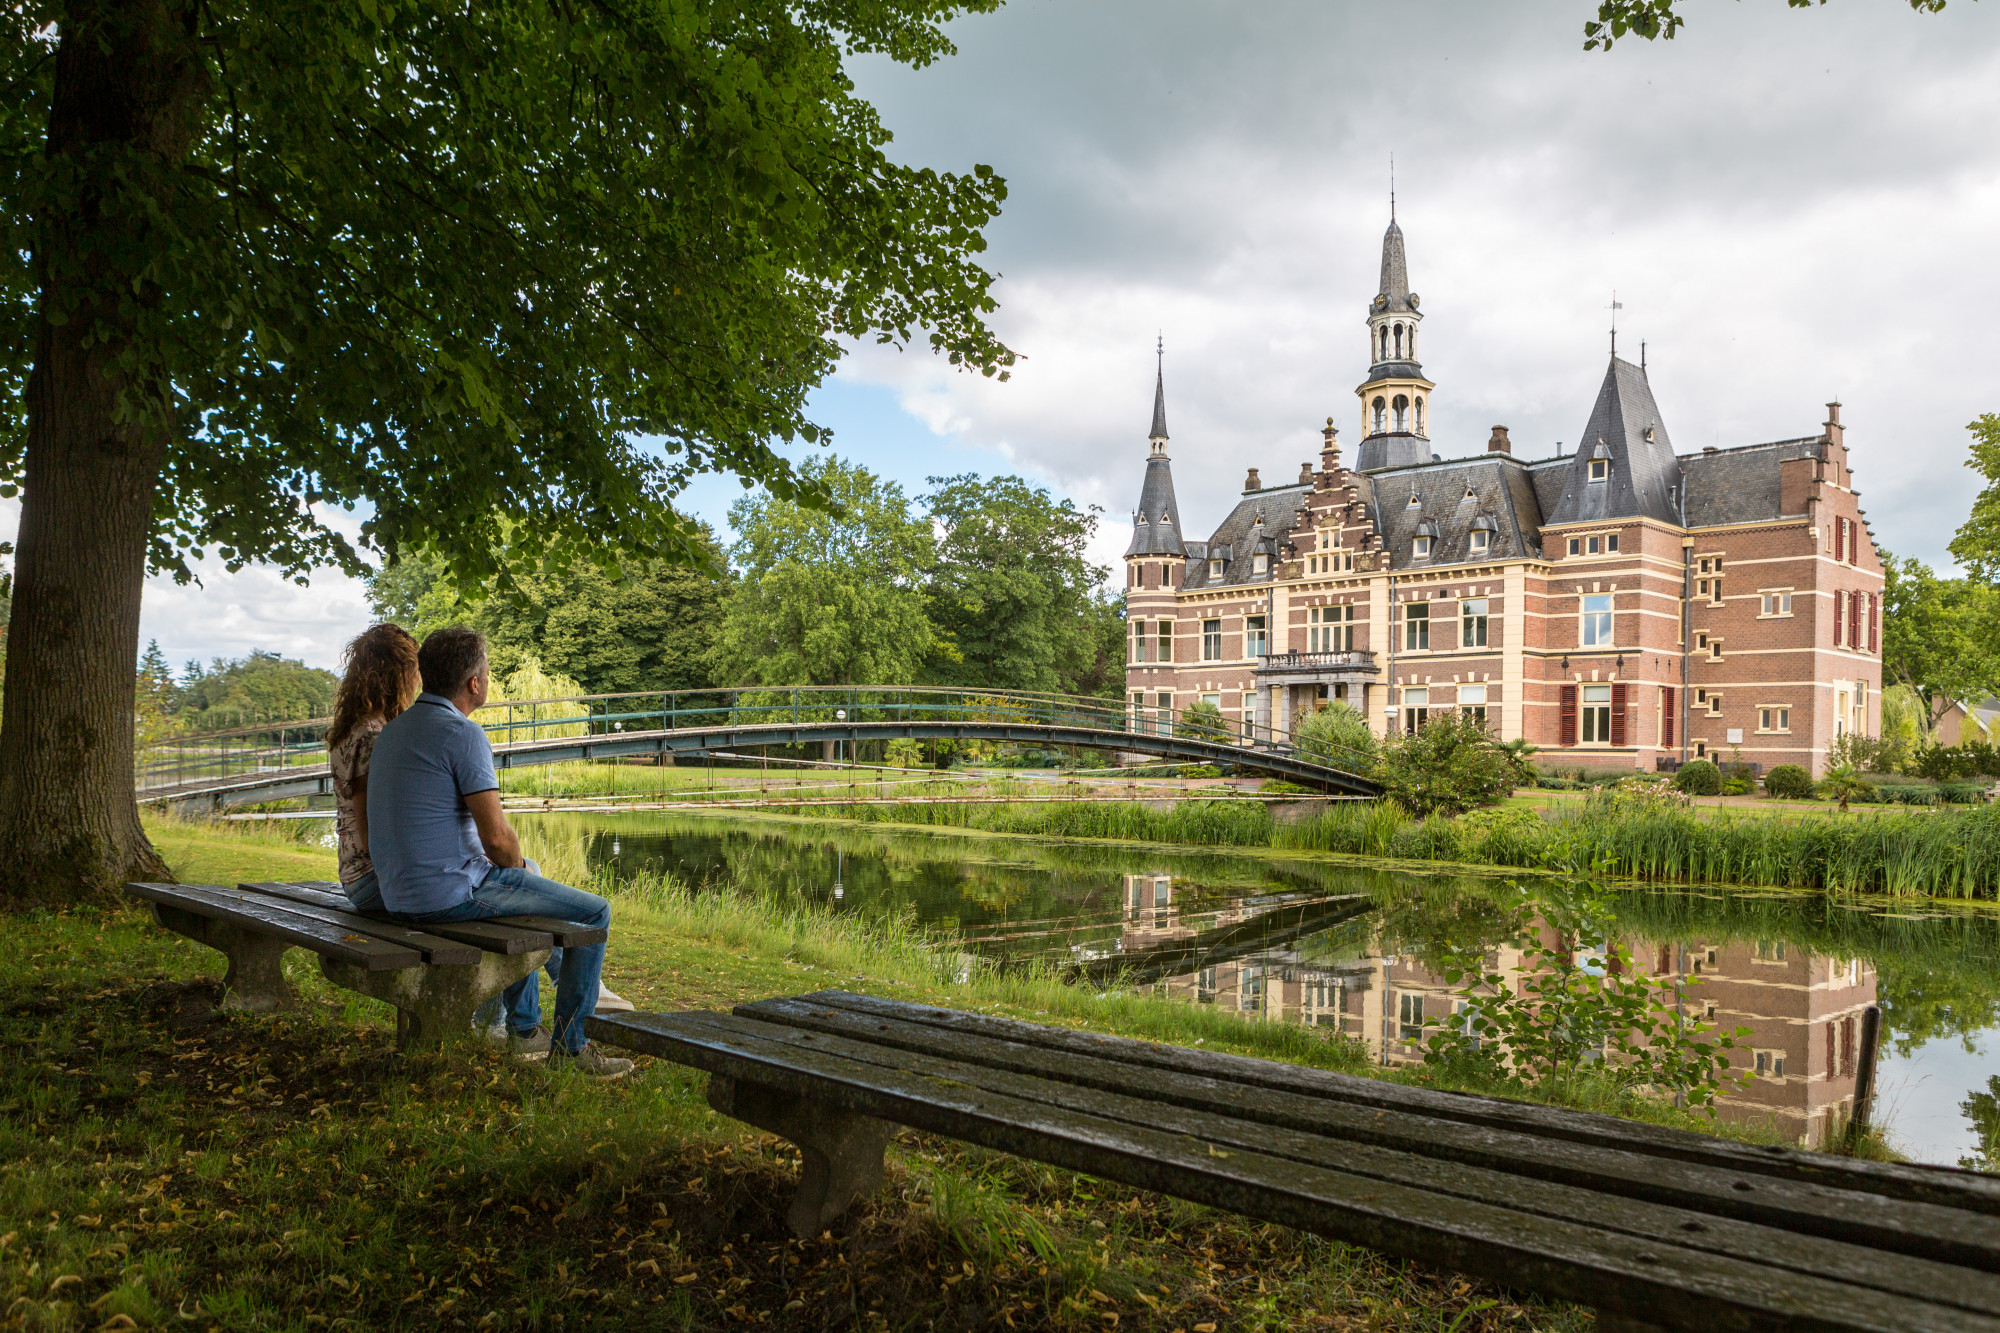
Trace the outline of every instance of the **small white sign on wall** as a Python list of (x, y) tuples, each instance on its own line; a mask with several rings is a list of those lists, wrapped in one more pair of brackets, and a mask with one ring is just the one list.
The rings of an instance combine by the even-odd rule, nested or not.
[(1740, 745), (1743, 741), (1743, 730), (1739, 728), (1727, 729), (1727, 743), (1734, 745)]

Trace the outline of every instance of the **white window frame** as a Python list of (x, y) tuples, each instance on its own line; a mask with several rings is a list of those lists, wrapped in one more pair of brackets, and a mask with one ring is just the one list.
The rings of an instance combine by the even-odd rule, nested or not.
[(1431, 646), (1430, 629), (1430, 607), (1428, 602), (1413, 602), (1404, 604), (1405, 651), (1429, 651)]
[(1609, 470), (1609, 459), (1591, 459), (1589, 463), (1588, 479), (1590, 482), (1607, 481)]
[(1460, 647), (1489, 647), (1489, 625), (1488, 598), (1462, 599), (1459, 605), (1461, 630)]
[(1269, 654), (1269, 634), (1266, 616), (1249, 616), (1245, 618), (1244, 635), (1245, 658), (1253, 659)]
[(1584, 647), (1612, 647), (1614, 640), (1614, 594), (1583, 594), (1580, 598), (1579, 625), (1579, 644)]
[(1209, 562), (1209, 577), (1213, 579), (1222, 577), (1224, 572), (1224, 561), (1217, 557), (1210, 557)]
[(1426, 559), (1430, 556), (1432, 539), (1427, 536), (1416, 536), (1413, 540), (1412, 555), (1414, 559)]
[(1612, 686), (1607, 683), (1581, 685), (1579, 700), (1579, 743), (1590, 745), (1609, 745), (1611, 741)]
[(1793, 589), (1788, 587), (1759, 590), (1760, 606), (1759, 618), (1776, 618), (1791, 617), (1794, 613), (1792, 603)]
[(1202, 649), (1201, 661), (1222, 661), (1222, 622), (1220, 618), (1211, 618), (1201, 621)]
[(1490, 531), (1483, 529), (1474, 529), (1470, 535), (1470, 551), (1474, 554), (1486, 554), (1489, 548)]
[(1269, 559), (1267, 554), (1259, 552), (1253, 554), (1252, 569), (1253, 576), (1260, 576), (1268, 573)]

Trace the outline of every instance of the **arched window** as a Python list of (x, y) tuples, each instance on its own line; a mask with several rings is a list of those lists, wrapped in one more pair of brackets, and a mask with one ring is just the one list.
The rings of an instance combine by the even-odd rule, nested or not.
[(1423, 398), (1417, 397), (1415, 404), (1415, 433), (1421, 435), (1425, 433), (1425, 406)]
[(1407, 396), (1398, 394), (1393, 401), (1394, 417), (1394, 430), (1399, 433), (1407, 431), (1408, 425), (1409, 400)]
[(1377, 433), (1381, 433), (1385, 428), (1385, 400), (1378, 395), (1372, 402), (1372, 428)]
[(1417, 355), (1415, 347), (1417, 327), (1413, 324), (1407, 327), (1407, 340), (1406, 351), (1407, 359), (1414, 361)]
[(1390, 336), (1388, 326), (1382, 326), (1379, 330), (1379, 336), (1380, 348), (1377, 359), (1385, 361), (1389, 358), (1389, 346)]
[(1395, 356), (1400, 360), (1403, 353), (1403, 326), (1399, 323), (1394, 326), (1394, 338)]

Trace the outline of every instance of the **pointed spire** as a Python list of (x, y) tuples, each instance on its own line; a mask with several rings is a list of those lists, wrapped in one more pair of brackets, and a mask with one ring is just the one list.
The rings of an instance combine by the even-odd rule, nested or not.
[(1158, 360), (1156, 371), (1156, 392), (1151, 429), (1149, 439), (1156, 441), (1163, 441), (1169, 439), (1165, 416), (1163, 370), (1163, 337), (1157, 342), (1156, 353)]
[(1393, 216), (1383, 240), (1379, 296), (1386, 298), (1390, 306), (1399, 308), (1407, 305), (1409, 289), (1403, 234)]

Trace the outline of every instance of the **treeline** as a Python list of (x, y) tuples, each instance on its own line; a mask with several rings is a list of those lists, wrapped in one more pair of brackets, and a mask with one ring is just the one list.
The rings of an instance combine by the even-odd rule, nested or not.
[(142, 744), (176, 731), (223, 729), (325, 717), (331, 712), (337, 680), (334, 673), (264, 650), (236, 659), (215, 658), (206, 666), (190, 660), (177, 675), (172, 671), (155, 640), (140, 658), (135, 686), (136, 739)]
[(1017, 477), (937, 476), (914, 502), (898, 485), (830, 455), (810, 461), (800, 471), (832, 496), (834, 507), (822, 510), (763, 494), (743, 497), (729, 511), (738, 540), (726, 549), (704, 528), (708, 570), (629, 560), (613, 566), (577, 563), (561, 569), (510, 568), (506, 575), (468, 590), (428, 553), (411, 551), (372, 580), (374, 610), (420, 634), (447, 623), (471, 624), (488, 634), (496, 676), (506, 677), (529, 665), (581, 693), (703, 689), (747, 685), (932, 684), (1120, 697), (1124, 671), (1123, 598), (1102, 592), (1110, 572), (1086, 558), (1099, 515)]

